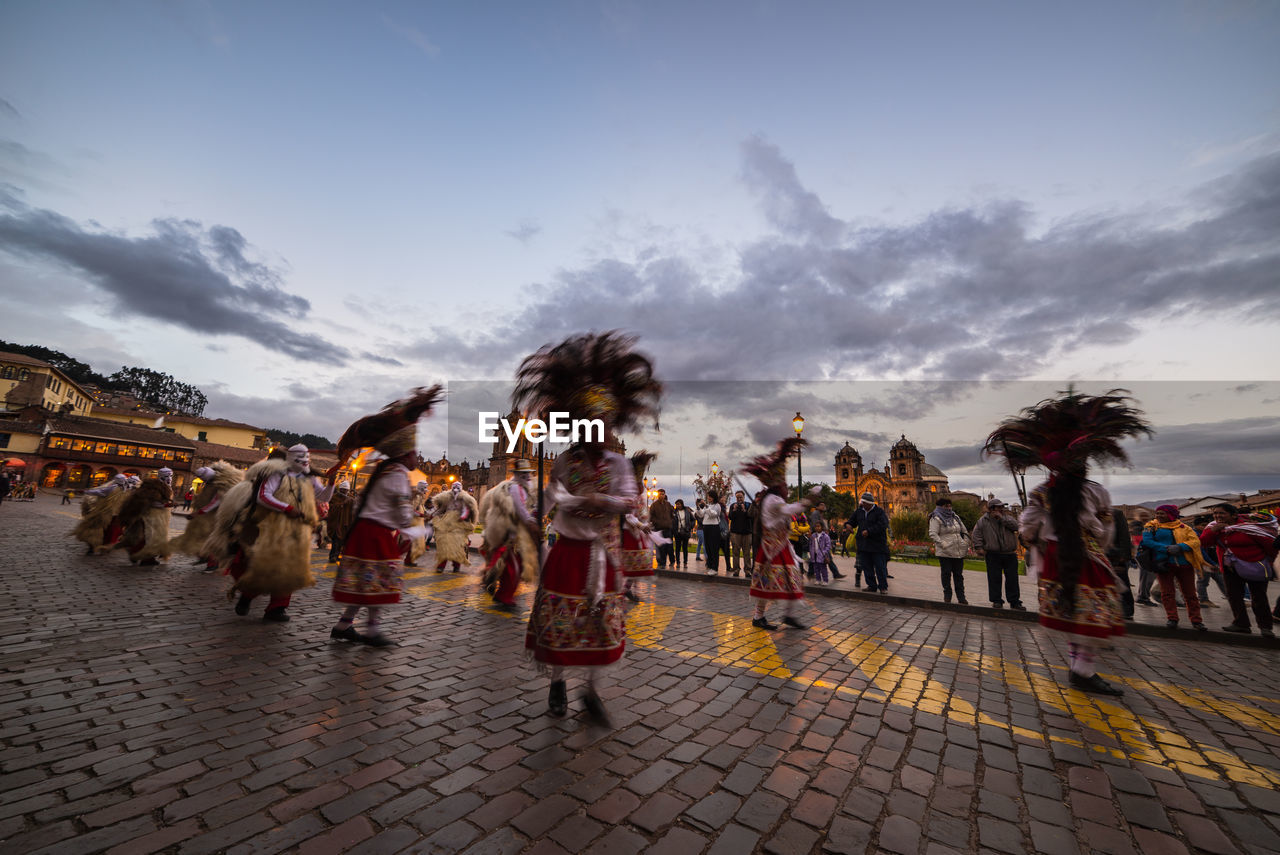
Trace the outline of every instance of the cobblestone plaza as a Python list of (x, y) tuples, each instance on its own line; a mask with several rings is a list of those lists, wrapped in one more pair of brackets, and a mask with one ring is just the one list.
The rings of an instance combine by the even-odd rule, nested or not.
[(313, 552), (319, 585), (295, 595), (290, 624), (270, 624), (233, 614), (223, 577), (202, 573), (182, 555), (159, 567), (131, 568), (120, 553), (90, 558), (68, 535), (78, 509), (45, 498), (0, 506), (0, 590), (6, 603), (0, 711), (0, 850), (15, 853), (531, 852), (836, 853), (1280, 853), (1280, 678), (1275, 647), (1139, 634), (1119, 641), (1100, 663), (1107, 678), (1126, 689), (1121, 700), (1092, 697), (1065, 687), (1065, 640), (1024, 620), (892, 600), (816, 595), (806, 601), (810, 631), (752, 629), (745, 587), (661, 575), (628, 615), (628, 654), (601, 684), (614, 729), (589, 726), (570, 680), (570, 716), (560, 720), (546, 715), (546, 683), (523, 658), (524, 616), (490, 609), (477, 574), (411, 573), (407, 601), (393, 609), (384, 628), (399, 644), (384, 650), (329, 642), (331, 566)]

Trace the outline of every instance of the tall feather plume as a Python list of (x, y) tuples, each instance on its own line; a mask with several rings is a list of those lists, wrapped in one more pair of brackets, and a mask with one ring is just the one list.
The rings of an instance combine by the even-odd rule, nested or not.
[(337, 451), (338, 455), (337, 463), (327, 471), (325, 475), (331, 475), (343, 467), (353, 454), (360, 449), (373, 446), (392, 433), (415, 423), (422, 417), (429, 414), (431, 410), (444, 396), (443, 385), (436, 384), (429, 387), (417, 387), (407, 397), (388, 404), (379, 412), (359, 419), (350, 425), (339, 440)]
[(636, 480), (639, 482), (643, 477), (649, 466), (658, 454), (644, 450), (640, 450), (631, 455), (630, 460)]
[(1155, 433), (1125, 389), (1113, 389), (1100, 396), (1084, 395), (1069, 389), (1055, 398), (1046, 399), (1001, 423), (984, 443), (984, 454), (1004, 457), (1007, 465), (1015, 473), (1039, 465), (1054, 471), (1083, 470), (1091, 459), (1100, 463), (1129, 463), (1129, 457), (1119, 441), (1144, 434), (1149, 437)]
[(601, 333), (577, 334), (555, 345), (546, 345), (524, 360), (517, 371), (512, 405), (520, 412), (541, 416), (552, 411), (569, 412), (571, 417), (582, 417), (580, 401), (585, 390), (598, 387), (606, 391), (612, 400), (612, 418), (615, 428), (622, 430), (637, 427), (641, 420), (651, 418), (656, 429), (663, 385), (654, 377), (652, 361), (634, 349), (636, 337), (614, 330)]
[(758, 456), (743, 464), (741, 471), (754, 477), (767, 487), (773, 486), (781, 481), (785, 483), (785, 462), (809, 444), (800, 436), (791, 436), (780, 441), (773, 452)]

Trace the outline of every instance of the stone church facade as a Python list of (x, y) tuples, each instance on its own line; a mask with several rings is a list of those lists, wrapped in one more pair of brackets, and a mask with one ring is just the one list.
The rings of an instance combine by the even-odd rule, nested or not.
[(932, 510), (938, 498), (950, 494), (947, 476), (936, 467), (927, 463), (923, 454), (904, 435), (891, 448), (888, 463), (882, 468), (865, 468), (860, 453), (847, 442), (835, 455), (835, 491), (858, 495), (869, 491), (889, 514), (904, 510), (913, 510), (927, 513)]

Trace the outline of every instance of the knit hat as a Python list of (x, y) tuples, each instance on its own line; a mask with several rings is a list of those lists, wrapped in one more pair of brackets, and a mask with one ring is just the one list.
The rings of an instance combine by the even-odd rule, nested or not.
[(1171, 504), (1164, 504), (1157, 506), (1156, 511), (1162, 511), (1168, 515), (1171, 520), (1179, 520), (1181, 516), (1178, 506)]
[(861, 497), (860, 501), (862, 501), (874, 503), (875, 499), (872, 493), (868, 492), (864, 492)]

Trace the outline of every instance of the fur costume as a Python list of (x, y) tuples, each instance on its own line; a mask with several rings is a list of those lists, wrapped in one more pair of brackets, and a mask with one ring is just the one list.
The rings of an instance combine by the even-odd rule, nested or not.
[[(484, 525), (483, 537), (486, 554), (491, 555), (503, 545), (512, 545), (519, 558), (522, 580), (531, 583), (536, 580), (537, 566), (537, 547), (527, 528), (521, 524), (510, 489), (516, 479), (509, 478), (487, 492), (480, 505), (479, 519)], [(489, 571), (495, 577), (501, 573), (501, 567), (496, 566)], [(486, 578), (486, 584), (492, 580)]]
[(434, 524), (437, 555), (437, 563), (449, 561), (464, 564), (468, 563), (467, 548), (469, 536), (473, 533), (478, 510), (477, 501), (463, 489), (456, 493), (468, 510), (468, 518), (464, 521), (458, 511), (449, 508), (455, 494), (450, 490), (438, 494), (431, 500), (435, 509)]
[(232, 487), (244, 480), (244, 473), (225, 462), (219, 461), (212, 465), (215, 474), (204, 482), (192, 505), (192, 512), (187, 526), (183, 533), (170, 541), (170, 551), (194, 555), (201, 555), (201, 549), (214, 528), (217, 508), (212, 512), (203, 512), (219, 495), (224, 497)]
[(169, 507), (172, 503), (172, 488), (158, 479), (148, 479), (137, 489), (128, 494), (118, 513), (125, 532), (116, 547), (128, 549), (130, 561), (139, 562), (167, 558), (171, 553), (169, 546)]
[[(425, 535), (411, 540), (408, 555), (408, 563), (412, 566), (426, 551), (427, 536)], [(416, 518), (421, 519), (425, 514), (425, 509), (429, 500), (425, 493), (417, 493), (412, 500), (412, 508)]]
[[(267, 459), (250, 468), (241, 482), (230, 489), (217, 509), (214, 528), (203, 548), (203, 553), (214, 556), (224, 568), (229, 565), (238, 549), (244, 549), (247, 569), (228, 592), (229, 598), (237, 592), (249, 596), (295, 591), (316, 584), (310, 568), (311, 533), (318, 519), (314, 490), (309, 477), (293, 478), (288, 476), (288, 464), (285, 460)], [(287, 494), (276, 496), (297, 508), (303, 515), (296, 519), (260, 506), (257, 502), (257, 493), (262, 483), (273, 474), (283, 474), (282, 489)]]
[(109, 495), (89, 501), (87, 497), (81, 504), (81, 519), (72, 532), (72, 536), (84, 543), (95, 551), (101, 553), (109, 550), (112, 546), (104, 543), (104, 533), (111, 522), (118, 514), (129, 492), (125, 490), (117, 490)]

